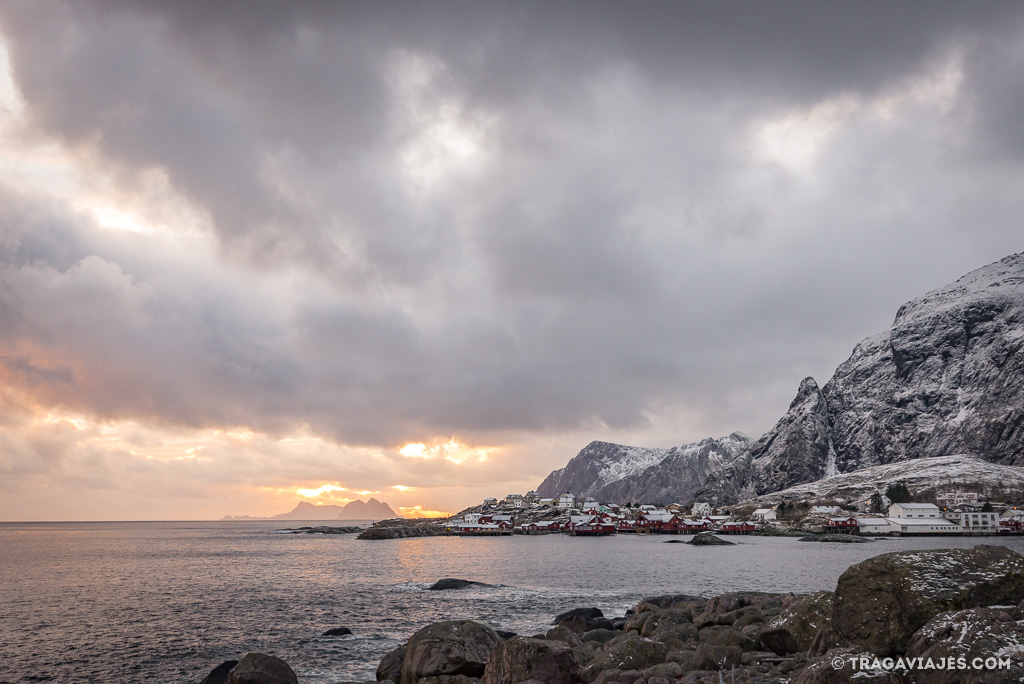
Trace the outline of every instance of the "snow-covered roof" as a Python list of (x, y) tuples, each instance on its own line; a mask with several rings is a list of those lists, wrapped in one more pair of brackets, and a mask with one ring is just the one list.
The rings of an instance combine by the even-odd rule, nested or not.
[(930, 503), (901, 503), (892, 505), (897, 505), (904, 509), (911, 509), (915, 510), (922, 509), (936, 509), (939, 507), (934, 504)]
[(858, 518), (858, 525), (887, 525), (889, 521), (885, 518)]

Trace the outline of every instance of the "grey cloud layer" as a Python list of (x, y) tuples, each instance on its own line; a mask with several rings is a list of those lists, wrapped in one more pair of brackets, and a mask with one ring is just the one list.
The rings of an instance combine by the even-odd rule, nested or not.
[[(665, 4), (421, 3), (378, 5), (329, 3), (24, 3), (4, 3), (0, 20), (32, 130), (93, 154), (103, 172), (117, 175), (128, 189), (141, 172), (156, 169), (213, 221), (220, 261), (196, 259), (142, 236), (114, 236), (45, 201), (5, 194), (0, 217), (0, 363), (42, 403), (182, 425), (242, 424), (282, 433), (302, 424), (343, 443), (392, 444), (436, 434), (489, 435), (598, 428), (641, 429), (655, 412), (696, 415), (676, 441), (770, 425), (804, 373), (827, 376), (858, 339), (883, 327), (902, 301), (1019, 248), (1022, 142), (1014, 117), (1023, 91), (1022, 13), (1017, 3)], [(756, 157), (752, 135), (760, 122), (843, 96), (859, 102), (896, 92), (956, 57), (963, 79), (947, 107), (910, 103), (887, 121), (862, 108), (835, 123), (806, 179)], [(480, 162), (446, 168), (445, 125), (472, 137)]]

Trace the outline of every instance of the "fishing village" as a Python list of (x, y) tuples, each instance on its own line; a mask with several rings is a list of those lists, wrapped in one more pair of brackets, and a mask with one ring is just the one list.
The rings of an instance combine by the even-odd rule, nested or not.
[[(432, 522), (447, 535), (490, 536), (560, 534), (575, 536), (605, 536), (617, 534), (645, 534), (690, 535), (710, 532), (723, 535), (776, 535), (792, 533), (873, 536), (968, 536), (1024, 533), (1024, 507), (990, 501), (984, 496), (970, 492), (937, 493), (935, 502), (892, 501), (881, 493), (865, 501), (841, 504), (815, 504), (807, 502), (780, 502), (776, 505), (754, 508), (739, 506), (716, 508), (705, 502), (687, 504), (610, 504), (565, 493), (556, 498), (542, 498), (532, 491), (524, 495), (511, 494), (500, 500), (492, 498), (453, 517)], [(898, 489), (888, 492), (899, 498), (906, 498)]]

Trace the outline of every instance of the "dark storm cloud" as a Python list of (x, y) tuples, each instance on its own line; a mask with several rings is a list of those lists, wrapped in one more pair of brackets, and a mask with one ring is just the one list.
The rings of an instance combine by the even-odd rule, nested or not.
[[(66, 210), (5, 192), (0, 219), (0, 368), (43, 404), (191, 426), (238, 424), (280, 433), (305, 425), (340, 442), (391, 445), (427, 435), (646, 429), (653, 414), (692, 413), (695, 423), (664, 426), (657, 438), (675, 442), (737, 429), (762, 430), (784, 409), (803, 374), (827, 375), (860, 338), (884, 327), (902, 301), (1018, 248), (1014, 229), (1022, 204), (1004, 190), (1020, 174), (1019, 129), (1011, 121), (1022, 91), (1021, 10), (1015, 3), (509, 3), (22, 3), (0, 6), (0, 19), (30, 134), (60, 140), (131, 190), (153, 169), (212, 222), (220, 261), (206, 261), (146, 236), (113, 236)], [(802, 122), (821, 103), (834, 103), (798, 172), (757, 156), (758, 126), (793, 113)], [(952, 61), (964, 81), (945, 99), (912, 91)], [(885, 99), (903, 101), (892, 118), (876, 114)], [(995, 179), (983, 175), (994, 156), (1003, 167)], [(783, 153), (807, 142), (782, 140)]]

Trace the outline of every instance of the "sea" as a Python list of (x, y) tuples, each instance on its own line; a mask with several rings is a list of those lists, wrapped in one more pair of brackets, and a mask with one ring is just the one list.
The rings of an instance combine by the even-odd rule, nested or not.
[[(527, 636), (547, 631), (556, 613), (592, 605), (614, 618), (645, 597), (673, 592), (708, 596), (730, 591), (805, 592), (834, 589), (841, 572), (866, 558), (890, 551), (1000, 544), (1024, 553), (1024, 537), (885, 539), (868, 544), (805, 543), (792, 538), (734, 536), (735, 546), (698, 547), (664, 542), (689, 538), (645, 535), (580, 538), (560, 535), (465, 538), (450, 536), (371, 541), (357, 540), (354, 535), (287, 534), (285, 529), (325, 522), (222, 521), (210, 522), (0, 523), (0, 682), (199, 683), (217, 664), (252, 651), (274, 654), (291, 664), (302, 684), (327, 684), (372, 680), (380, 658), (426, 624), (445, 619), (470, 619)], [(430, 584), (447, 576), (491, 584), (455, 591), (429, 591)], [(348, 627), (353, 634), (330, 638), (322, 633), (336, 627)]]

